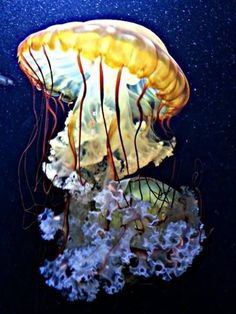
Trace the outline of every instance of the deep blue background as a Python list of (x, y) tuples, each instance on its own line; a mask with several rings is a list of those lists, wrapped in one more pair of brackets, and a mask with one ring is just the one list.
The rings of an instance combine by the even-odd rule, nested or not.
[[(235, 232), (236, 228), (235, 207), (235, 126), (236, 118), (235, 87), (234, 25), (235, 3), (231, 0), (158, 0), (154, 1), (142, 0), (99, 1), (71, 0), (37, 0), (33, 1), (25, 0), (0, 0), (0, 73), (8, 76), (15, 81), (15, 86), (6, 88), (0, 86), (0, 199), (0, 313), (97, 313), (101, 311), (105, 313), (182, 313), (235, 313), (236, 309), (233, 294), (236, 290), (235, 281), (236, 249)], [(101, 296), (92, 304), (77, 303), (69, 305), (56, 293), (45, 286), (38, 273), (38, 267), (42, 254), (37, 226), (24, 231), (21, 226), (23, 213), (20, 205), (17, 187), (17, 166), (19, 158), (33, 125), (31, 87), (18, 67), (16, 57), (17, 46), (27, 35), (50, 25), (74, 20), (83, 21), (97, 18), (117, 18), (139, 23), (150, 28), (162, 38), (171, 53), (186, 73), (191, 85), (191, 97), (189, 103), (179, 115), (171, 121), (178, 141), (176, 152), (178, 173), (178, 184), (191, 184), (192, 175), (195, 170), (194, 161), (198, 158), (201, 162), (201, 190), (205, 215), (205, 223), (208, 229), (215, 228), (205, 245), (203, 252), (188, 272), (180, 278), (167, 284), (155, 279), (151, 284), (140, 284), (124, 289), (120, 294), (112, 296)], [(162, 168), (169, 167), (169, 162), (163, 162)]]

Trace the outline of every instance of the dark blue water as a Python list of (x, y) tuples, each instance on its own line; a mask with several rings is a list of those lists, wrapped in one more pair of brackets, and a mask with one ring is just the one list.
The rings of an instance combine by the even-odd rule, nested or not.
[[(235, 58), (234, 54), (235, 18), (234, 1), (198, 0), (155, 0), (86, 1), (58, 0), (38, 1), (20, 0), (16, 1), (0, 0), (0, 73), (8, 76), (16, 82), (14, 87), (0, 87), (0, 169), (1, 173), (0, 188), (1, 198), (0, 213), (0, 313), (99, 313), (162, 313), (235, 313), (233, 295), (236, 290), (235, 281), (236, 248), (235, 233), (236, 216), (235, 211), (235, 128), (236, 117), (235, 100)], [(50, 25), (72, 21), (82, 21), (101, 18), (116, 18), (140, 23), (156, 32), (163, 40), (171, 53), (187, 75), (191, 88), (191, 97), (189, 103), (179, 115), (171, 121), (178, 141), (176, 152), (178, 177), (178, 184), (190, 185), (195, 170), (201, 171), (201, 182), (200, 187), (205, 215), (204, 222), (208, 230), (214, 229), (205, 244), (203, 252), (186, 274), (170, 283), (164, 283), (159, 280), (155, 280), (149, 284), (140, 284), (124, 289), (120, 294), (112, 296), (101, 296), (92, 304), (77, 303), (67, 304), (57, 293), (45, 286), (37, 271), (43, 254), (37, 226), (33, 227), (26, 231), (22, 229), (22, 211), (19, 199), (17, 184), (17, 168), (18, 160), (33, 126), (31, 87), (18, 67), (16, 57), (17, 46), (27, 35)], [(161, 167), (170, 167), (168, 162)]]

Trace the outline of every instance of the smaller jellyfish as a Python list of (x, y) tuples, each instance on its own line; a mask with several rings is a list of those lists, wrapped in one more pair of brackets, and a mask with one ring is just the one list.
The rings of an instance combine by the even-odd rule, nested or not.
[[(153, 178), (141, 177), (140, 169), (153, 162), (157, 168), (164, 159), (172, 155), (176, 142), (175, 138), (164, 140), (155, 133), (155, 123), (159, 122), (164, 129), (169, 126), (169, 122), (187, 103), (189, 96), (189, 84), (182, 70), (169, 54), (164, 44), (154, 33), (140, 25), (122, 21), (96, 20), (82, 23), (76, 22), (53, 26), (29, 36), (18, 47), (18, 58), (20, 66), (34, 87), (41, 91), (44, 97), (44, 123), (41, 124), (42, 112), (38, 118), (35, 106), (36, 126), (24, 153), (30, 148), (38, 135), (39, 129), (44, 131), (40, 137), (43, 142), (42, 157), (40, 161), (43, 171), (54, 186), (64, 191), (67, 196), (63, 212), (59, 213), (51, 206), (47, 206), (38, 217), (42, 237), (45, 241), (54, 239), (58, 245), (58, 255), (51, 261), (46, 259), (40, 270), (48, 285), (60, 290), (70, 301), (79, 300), (93, 301), (100, 289), (110, 294), (121, 291), (128, 277), (137, 276), (147, 277), (158, 276), (167, 281), (182, 274), (191, 265), (193, 260), (201, 251), (201, 244), (205, 237), (195, 196), (188, 188), (176, 189)], [(58, 108), (62, 109), (65, 127), (58, 132)], [(20, 160), (25, 167), (25, 158)]]
[(1, 74), (0, 75), (0, 85), (5, 86), (13, 86), (14, 84), (13, 80)]

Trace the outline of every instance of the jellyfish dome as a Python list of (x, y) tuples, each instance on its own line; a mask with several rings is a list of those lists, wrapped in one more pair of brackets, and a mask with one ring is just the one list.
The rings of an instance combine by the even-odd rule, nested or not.
[[(160, 140), (153, 131), (152, 125), (155, 120), (169, 119), (179, 111), (187, 102), (189, 95), (189, 88), (188, 83), (181, 69), (169, 54), (163, 43), (154, 33), (139, 25), (122, 21), (99, 20), (82, 23), (75, 22), (52, 27), (32, 35), (22, 42), (18, 49), (18, 58), (21, 68), (37, 88), (53, 96), (62, 95), (62, 99), (68, 102), (75, 102), (74, 107), (66, 123), (66, 130), (50, 143), (55, 155), (59, 157), (56, 162), (47, 167), (48, 173), (56, 171), (58, 176), (68, 175), (70, 171), (85, 169), (91, 173), (97, 170), (97, 165), (107, 160), (107, 176), (116, 179), (135, 172), (152, 161), (157, 165), (166, 157), (172, 154), (174, 139), (170, 142)], [(65, 138), (66, 145), (58, 139)]]
[[(131, 275), (148, 277), (156, 275), (168, 280), (183, 273), (201, 249), (200, 243), (204, 238), (197, 202), (192, 192), (186, 188), (178, 191), (152, 178), (142, 178), (139, 174), (140, 169), (152, 162), (156, 167), (167, 157), (172, 156), (176, 139), (164, 140), (159, 137), (154, 130), (154, 123), (168, 121), (186, 105), (189, 97), (189, 84), (182, 70), (170, 55), (160, 38), (143, 26), (129, 22), (112, 20), (94, 20), (85, 22), (75, 22), (52, 26), (29, 36), (18, 46), (18, 59), (20, 67), (33, 86), (45, 96), (45, 117), (51, 116), (53, 126), (51, 132), (47, 132), (49, 123), (45, 122), (44, 135), (44, 145), (48, 141), (50, 145), (50, 152), (42, 166), (47, 177), (53, 185), (67, 192), (70, 196), (66, 209), (61, 215), (56, 215), (51, 208), (47, 208), (39, 216), (40, 229), (45, 240), (53, 239), (59, 229), (64, 233), (63, 248), (54, 261), (46, 261), (41, 270), (48, 284), (62, 291), (69, 300), (83, 299), (89, 301), (94, 300), (101, 286), (109, 294), (117, 292), (124, 286), (126, 279), (124, 269), (128, 269)], [(71, 108), (65, 120), (65, 128), (53, 136), (57, 121), (56, 103), (62, 106), (66, 104)], [(65, 233), (65, 225), (69, 226)]]

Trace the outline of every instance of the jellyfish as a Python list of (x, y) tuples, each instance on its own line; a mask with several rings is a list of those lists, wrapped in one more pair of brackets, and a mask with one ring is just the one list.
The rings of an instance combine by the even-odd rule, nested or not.
[[(60, 250), (54, 261), (46, 261), (40, 269), (48, 284), (62, 291), (69, 300), (94, 300), (101, 286), (109, 294), (118, 292), (126, 282), (124, 271), (127, 267), (133, 276), (161, 276), (165, 281), (183, 273), (201, 249), (201, 243), (204, 238), (203, 226), (200, 221), (197, 201), (192, 192), (186, 188), (178, 191), (154, 179), (140, 176), (140, 169), (153, 162), (157, 168), (164, 159), (171, 156), (176, 143), (175, 136), (168, 140), (160, 138), (155, 131), (154, 125), (157, 121), (164, 128), (169, 126), (169, 122), (187, 103), (189, 96), (189, 84), (182, 70), (170, 55), (160, 38), (143, 26), (129, 22), (109, 20), (94, 20), (85, 22), (74, 22), (50, 27), (29, 36), (18, 46), (18, 59), (20, 67), (34, 88), (42, 93), (44, 100), (44, 127), (40, 127), (39, 119), (36, 114), (36, 126), (24, 153), (29, 149), (41, 128), (42, 132), (42, 156), (40, 163), (45, 174), (55, 187), (65, 190), (68, 195), (64, 211), (58, 215), (50, 208), (45, 208), (38, 218), (43, 239), (51, 240), (61, 233)], [(58, 127), (58, 107), (64, 113), (65, 127), (56, 134)]]
[(5, 86), (13, 86), (14, 84), (13, 80), (1, 74), (0, 75), (0, 85)]
[[(19, 45), (18, 52), (18, 59), (21, 68), (34, 86), (42, 91), (46, 98), (59, 96), (63, 101), (75, 103), (68, 117), (65, 130), (51, 141), (52, 155), (57, 156), (56, 160), (45, 166), (47, 175), (51, 178), (56, 174), (58, 179), (67, 176), (73, 171), (79, 172), (81, 184), (94, 178), (97, 168), (106, 167), (105, 176), (109, 179), (118, 179), (134, 173), (152, 161), (157, 167), (163, 159), (171, 155), (176, 141), (166, 141), (160, 140), (153, 131), (153, 122), (157, 120), (161, 121), (168, 120), (179, 111), (187, 102), (189, 95), (189, 85), (181, 69), (171, 57), (161, 40), (150, 31), (139, 25), (121, 21), (100, 20), (81, 23), (69, 23), (59, 26), (54, 26), (30, 36)], [(55, 115), (51, 106), (46, 103), (48, 114)]]

